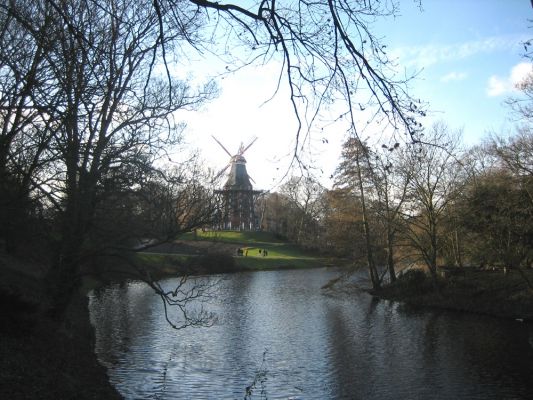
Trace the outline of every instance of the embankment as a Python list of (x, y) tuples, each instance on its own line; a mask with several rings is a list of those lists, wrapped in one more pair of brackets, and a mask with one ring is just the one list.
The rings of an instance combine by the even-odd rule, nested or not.
[(415, 306), (437, 308), (467, 312), (482, 314), (525, 321), (533, 321), (533, 292), (528, 282), (533, 282), (533, 270), (513, 270), (506, 273), (499, 271), (485, 271), (473, 269), (467, 269), (458, 274), (438, 281), (438, 291), (429, 278), (422, 271), (412, 271), (404, 275), (393, 284), (387, 285), (377, 291), (371, 291), (371, 294), (380, 298), (398, 301)]

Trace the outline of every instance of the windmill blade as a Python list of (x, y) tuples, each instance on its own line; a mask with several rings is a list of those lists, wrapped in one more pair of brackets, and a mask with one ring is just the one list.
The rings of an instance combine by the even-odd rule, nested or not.
[(255, 180), (249, 175), (248, 174), (248, 178), (255, 184), (256, 184)]
[[(255, 136), (252, 140), (246, 147), (239, 151), (239, 155), (243, 155), (245, 151), (247, 151), (255, 142), (258, 138), (256, 137)], [(241, 147), (242, 149), (242, 146)]]
[(228, 165), (218, 172), (215, 177), (214, 177), (212, 181), (216, 181), (219, 177), (223, 175), (230, 166), (232, 164), (228, 164)]
[(232, 155), (222, 144), (214, 135), (211, 135), (213, 138), (223, 149), (231, 158), (232, 156)]

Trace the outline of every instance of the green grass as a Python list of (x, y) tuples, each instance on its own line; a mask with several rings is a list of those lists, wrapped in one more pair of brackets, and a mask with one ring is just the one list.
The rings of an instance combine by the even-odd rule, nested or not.
[[(243, 249), (245, 255), (241, 257), (236, 257), (236, 261), (237, 265), (253, 269), (262, 269), (279, 268), (288, 267), (295, 268), (316, 267), (326, 264), (326, 259), (313, 256), (298, 248), (289, 244), (283, 243), (274, 243), (262, 242), (260, 246), (245, 246)], [(267, 252), (267, 256), (262, 255), (265, 249)]]
[(184, 266), (188, 264), (190, 256), (178, 254), (143, 253), (138, 253), (136, 256), (143, 266), (151, 273), (153, 278), (162, 278), (166, 276), (174, 276), (185, 271)]
[(137, 256), (141, 261), (147, 263), (152, 264), (167, 265), (171, 266), (177, 263), (181, 263), (185, 262), (189, 257), (185, 255), (175, 254), (171, 254), (149, 253), (138, 253)]
[[(331, 259), (316, 256), (301, 248), (283, 240), (271, 233), (267, 232), (233, 231), (202, 231), (198, 230), (196, 234), (196, 239), (193, 232), (185, 234), (180, 237), (180, 240), (221, 242), (234, 244), (243, 249), (243, 256), (235, 256), (235, 264), (241, 269), (258, 270), (284, 268), (303, 268), (318, 267), (331, 264)], [(263, 250), (267, 250), (267, 256), (263, 256)]]
[(205, 231), (198, 230), (196, 234), (196, 240), (193, 232), (189, 232), (182, 235), (179, 239), (186, 240), (218, 241), (232, 243), (246, 243), (250, 244), (257, 243), (285, 243), (285, 242), (271, 233), (267, 232), (239, 231)]

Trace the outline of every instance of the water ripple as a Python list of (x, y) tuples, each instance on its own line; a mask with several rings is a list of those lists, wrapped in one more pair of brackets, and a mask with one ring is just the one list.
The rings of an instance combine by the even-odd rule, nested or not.
[(265, 376), (263, 386), (257, 383), (253, 398), (260, 398), (262, 388), (270, 399), (502, 399), (527, 398), (533, 391), (533, 350), (529, 344), (532, 330), (528, 325), (476, 316), (441, 312), (430, 312), (400, 307), (395, 303), (375, 300), (363, 293), (326, 295), (319, 288), (337, 273), (326, 269), (305, 271), (273, 271), (227, 275), (219, 284), (217, 298), (209, 307), (219, 315), (219, 323), (212, 327), (176, 331), (169, 327), (162, 314), (160, 299), (141, 283), (109, 286), (90, 295), (91, 318), (97, 334), (96, 351), (101, 362), (108, 367), (111, 381), (126, 399), (241, 399), (256, 377)]

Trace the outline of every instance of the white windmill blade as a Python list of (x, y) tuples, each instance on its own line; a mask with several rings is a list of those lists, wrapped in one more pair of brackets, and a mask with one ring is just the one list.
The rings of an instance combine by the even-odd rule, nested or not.
[(256, 184), (255, 180), (249, 175), (248, 174), (248, 178), (255, 184)]
[[(243, 153), (249, 149), (255, 142), (258, 138), (256, 137), (255, 136), (252, 140), (246, 147), (239, 151), (239, 155), (243, 155)], [(241, 147), (242, 149), (242, 146)]]
[(233, 156), (222, 144), (214, 135), (211, 135), (216, 142), (220, 145), (227, 154), (231, 157)]
[(218, 172), (214, 178), (213, 177), (213, 181), (215, 181), (222, 175), (223, 175), (230, 166), (232, 164), (228, 164), (228, 165)]

